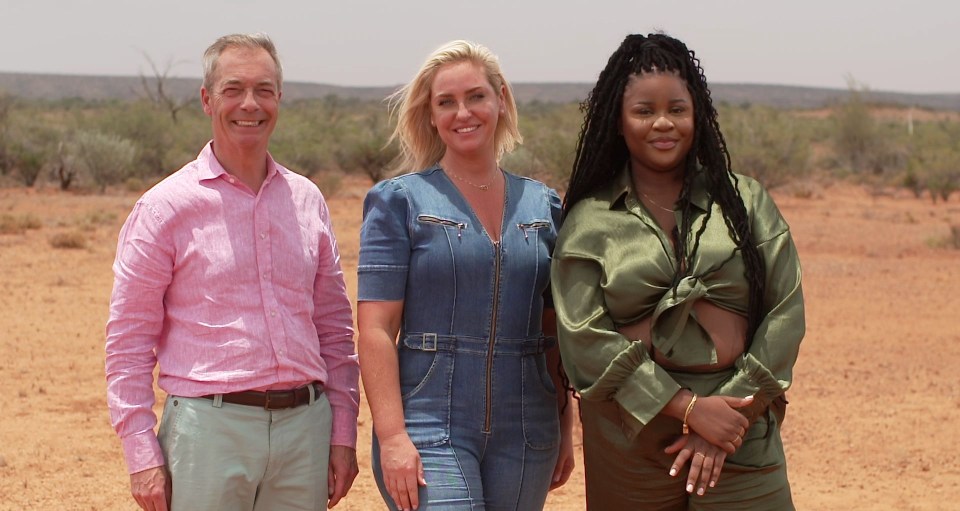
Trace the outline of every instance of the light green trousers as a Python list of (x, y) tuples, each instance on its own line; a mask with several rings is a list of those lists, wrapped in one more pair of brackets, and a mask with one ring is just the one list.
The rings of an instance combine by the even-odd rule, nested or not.
[(167, 396), (158, 436), (172, 480), (172, 511), (230, 510), (279, 511), (296, 510), (319, 511), (327, 508), (327, 479), (332, 413), (326, 396), (320, 393), (311, 404), (285, 410), (269, 411), (258, 407), (216, 402), (208, 399)]

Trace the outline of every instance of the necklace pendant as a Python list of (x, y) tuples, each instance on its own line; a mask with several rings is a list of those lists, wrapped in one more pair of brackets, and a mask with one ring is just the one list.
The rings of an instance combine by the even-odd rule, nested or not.
[(489, 187), (489, 186), (485, 184), (480, 184), (482, 185), (477, 185), (478, 188), (483, 191), (487, 191)]

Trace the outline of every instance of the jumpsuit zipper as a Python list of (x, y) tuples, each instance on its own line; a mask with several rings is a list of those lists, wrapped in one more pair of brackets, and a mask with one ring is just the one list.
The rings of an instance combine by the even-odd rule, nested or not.
[(493, 243), (494, 249), (494, 263), (495, 261), (494, 284), (493, 309), (491, 317), (490, 332), (488, 347), (486, 373), (486, 404), (484, 428), (483, 429), (484, 433), (489, 433), (491, 429), (492, 399), (492, 380), (494, 349), (496, 334), (497, 319), (499, 304), (499, 288), (501, 265), (501, 256), (500, 252), (501, 242), (498, 241)]

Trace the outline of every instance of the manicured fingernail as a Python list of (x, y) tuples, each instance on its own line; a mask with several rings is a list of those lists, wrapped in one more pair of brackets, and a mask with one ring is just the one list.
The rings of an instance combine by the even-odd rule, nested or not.
[(755, 396), (751, 395), (744, 398), (746, 400), (753, 400)]
[(693, 493), (694, 487), (692, 484), (688, 484), (686, 487), (686, 491), (689, 493)]
[(671, 476), (675, 476), (677, 473), (678, 472), (676, 468), (671, 468), (669, 472), (670, 477)]
[(704, 495), (705, 491), (705, 490), (702, 486), (697, 492), (698, 495), (700, 496)]
[(710, 481), (709, 486), (712, 488), (716, 486), (716, 482), (714, 481)]

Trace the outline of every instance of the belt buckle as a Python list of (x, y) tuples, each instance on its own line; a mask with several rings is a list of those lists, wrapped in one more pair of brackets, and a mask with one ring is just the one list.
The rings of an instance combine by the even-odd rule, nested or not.
[(437, 333), (424, 333), (422, 338), (422, 342), (421, 347), (422, 351), (434, 352), (437, 351)]

